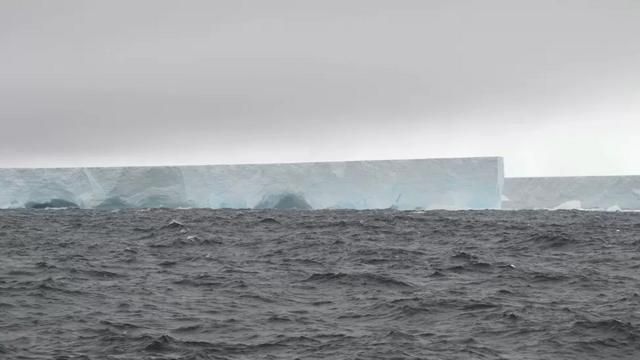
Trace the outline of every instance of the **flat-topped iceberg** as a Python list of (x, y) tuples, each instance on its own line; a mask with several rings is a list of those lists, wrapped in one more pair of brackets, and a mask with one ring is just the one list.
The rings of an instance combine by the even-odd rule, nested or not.
[(607, 210), (611, 211), (618, 210), (635, 210), (640, 209), (640, 176), (587, 176), (583, 177), (540, 177), (518, 178), (505, 178), (503, 209), (564, 209)]
[(45, 204), (55, 199), (71, 203), (83, 208), (112, 208), (169, 207), (317, 209), (337, 208), (352, 209), (377, 209), (386, 208), (409, 209), (500, 209), (503, 178), (503, 161), (498, 157), (479, 158), (392, 160), (272, 164), (96, 168), (0, 169), (0, 208), (23, 207), (28, 203)]

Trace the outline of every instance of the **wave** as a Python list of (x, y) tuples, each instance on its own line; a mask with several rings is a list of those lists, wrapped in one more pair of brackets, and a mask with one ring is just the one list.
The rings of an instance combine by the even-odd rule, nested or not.
[(304, 282), (325, 283), (337, 284), (349, 286), (370, 286), (393, 287), (403, 287), (410, 288), (414, 286), (407, 282), (395, 279), (389, 276), (380, 275), (371, 273), (316, 273), (308, 277)]

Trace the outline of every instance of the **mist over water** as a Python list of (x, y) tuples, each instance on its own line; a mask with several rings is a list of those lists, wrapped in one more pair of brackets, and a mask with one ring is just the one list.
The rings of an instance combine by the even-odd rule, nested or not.
[(182, 210), (152, 209), (109, 211), (72, 209), (60, 210), (0, 210), (0, 357), (10, 359), (309, 359), (427, 359), (613, 359), (635, 359), (640, 351), (640, 318), (636, 310), (640, 303), (640, 255), (640, 214), (566, 211), (372, 211)]

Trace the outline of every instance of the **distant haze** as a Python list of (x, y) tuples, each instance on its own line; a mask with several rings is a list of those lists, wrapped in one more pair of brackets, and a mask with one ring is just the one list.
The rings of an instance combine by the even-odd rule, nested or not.
[(206, 1), (67, 1), (1, 0), (0, 9), (0, 167), (26, 167), (244, 163), (504, 155), (507, 176), (640, 174), (640, 0), (494, 0), (474, 1), (436, 0)]

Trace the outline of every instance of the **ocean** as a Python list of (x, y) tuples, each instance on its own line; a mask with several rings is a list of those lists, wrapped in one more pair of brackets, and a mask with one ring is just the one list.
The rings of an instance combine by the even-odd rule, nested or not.
[(565, 211), (467, 211), (321, 210), (305, 211), (184, 209), (96, 210), (15, 210), (0, 210), (0, 359), (625, 359), (640, 359), (640, 213)]

